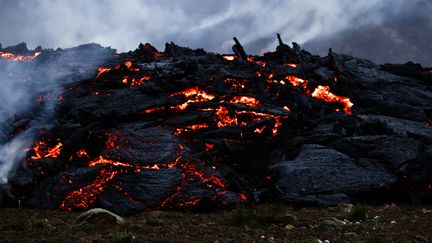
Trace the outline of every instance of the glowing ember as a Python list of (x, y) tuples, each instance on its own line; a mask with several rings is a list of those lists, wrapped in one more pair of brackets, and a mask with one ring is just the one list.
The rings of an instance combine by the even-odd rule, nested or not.
[(237, 118), (234, 114), (234, 117), (228, 115), (229, 112), (227, 108), (222, 106), (220, 106), (217, 111), (216, 113), (217, 119), (218, 120), (217, 125), (218, 127), (222, 127), (236, 125), (238, 124)]
[(298, 66), (298, 65), (299, 64), (289, 63), (285, 65), (295, 68), (299, 67)]
[(343, 104), (345, 113), (350, 114), (352, 114), (351, 107), (352, 109), (353, 104), (348, 97), (346, 97), (338, 96), (330, 92), (330, 87), (328, 86), (323, 86), (319, 85), (314, 91), (312, 94), (312, 97), (322, 100), (326, 102), (334, 102)]
[(205, 150), (206, 152), (214, 148), (215, 145), (209, 143), (205, 143)]
[(179, 135), (183, 133), (183, 132), (187, 132), (194, 131), (206, 128), (208, 128), (208, 124), (204, 123), (205, 124), (199, 124), (183, 127), (185, 128), (177, 128), (174, 133), (174, 134), (178, 136)]
[(273, 136), (277, 135), (278, 131), (278, 129), (282, 124), (281, 119), (280, 121), (280, 117), (276, 117), (274, 118), (275, 120), (275, 124), (273, 128), (272, 127), (272, 132)]
[(193, 103), (202, 102), (208, 101), (214, 99), (215, 95), (209, 94), (202, 90), (197, 87), (192, 87), (187, 89), (180, 92), (175, 93), (171, 95), (170, 96), (170, 97), (178, 95), (183, 95), (187, 98), (191, 98), (183, 104), (173, 107), (171, 108), (176, 109), (183, 110), (187, 108), (189, 104)]
[(39, 141), (41, 142), (37, 142), (33, 148), (35, 155), (30, 158), (36, 160), (38, 159), (52, 157), (52, 158), (56, 158), (60, 155), (61, 151), (61, 148), (63, 144), (59, 142), (58, 144), (51, 148), (48, 148), (47, 144), (45, 142)]
[(252, 97), (244, 96), (234, 96), (236, 97), (232, 98), (230, 102), (233, 103), (237, 103), (246, 105), (254, 107), (259, 106), (260, 104), (259, 100), (256, 99)]
[(127, 76), (123, 77), (122, 82), (122, 83), (127, 84), (129, 84), (131, 87), (136, 86), (142, 85), (145, 81), (149, 80), (152, 78), (149, 76), (144, 76), (138, 79), (137, 78), (133, 78), (129, 80), (129, 79)]
[(266, 127), (261, 127), (263, 128), (257, 128), (253, 131), (256, 133), (262, 134), (264, 131)]
[(223, 58), (227, 60), (231, 61), (235, 59), (235, 55), (224, 55)]
[(244, 80), (240, 80), (233, 78), (226, 78), (225, 80), (224, 78), (224, 83), (228, 84), (230, 86), (229, 89), (238, 91), (242, 91), (245, 87), (249, 80), (245, 79)]
[(97, 78), (98, 78), (104, 73), (106, 73), (110, 71), (111, 69), (112, 68), (108, 68), (102, 67), (98, 69), (98, 71)]
[(125, 64), (124, 65), (131, 71), (136, 72), (141, 70), (138, 68), (133, 67), (133, 65), (131, 61), (127, 61), (123, 63)]
[(307, 86), (307, 80), (302, 79), (291, 75), (288, 76), (284, 79), (288, 81), (294, 86), (298, 86), (300, 85), (304, 88), (308, 87)]
[(263, 67), (266, 67), (267, 63), (263, 61), (256, 61), (255, 63)]
[(244, 201), (247, 201), (248, 197), (244, 194), (243, 193), (239, 193), (239, 197)]
[(6, 52), (0, 52), (0, 58), (5, 59), (3, 60), (16, 61), (30, 61), (32, 60), (41, 54), (43, 52), (35, 52), (32, 56), (28, 56), (16, 55), (12, 53)]
[(77, 152), (76, 153), (77, 157), (81, 158), (84, 157), (88, 157), (88, 155), (85, 149), (82, 149)]
[(157, 111), (161, 111), (165, 109), (164, 107), (153, 107), (155, 108), (151, 108), (144, 110), (145, 115), (146, 114), (149, 114)]
[(163, 53), (161, 52), (155, 52), (154, 55), (156, 57), (163, 57)]

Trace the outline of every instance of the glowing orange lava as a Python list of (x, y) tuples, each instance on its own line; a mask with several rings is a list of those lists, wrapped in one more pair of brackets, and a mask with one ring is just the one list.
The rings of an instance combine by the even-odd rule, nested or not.
[(202, 90), (197, 87), (192, 87), (185, 90), (170, 95), (170, 97), (178, 95), (182, 95), (189, 99), (189, 100), (182, 104), (171, 108), (176, 109), (183, 110), (187, 108), (189, 104), (193, 103), (209, 101), (215, 98), (215, 96), (211, 94), (209, 94)]
[(84, 157), (88, 157), (88, 155), (85, 149), (82, 149), (77, 152), (76, 153), (77, 157), (81, 158)]
[(197, 124), (189, 126), (184, 127), (182, 128), (178, 128), (174, 131), (174, 135), (178, 136), (179, 135), (183, 133), (183, 132), (187, 132), (194, 131), (206, 128), (208, 128), (208, 124), (204, 123), (202, 124)]
[(319, 85), (314, 91), (312, 94), (312, 97), (322, 100), (326, 102), (335, 102), (343, 104), (345, 113), (349, 114), (353, 114), (351, 109), (353, 105), (353, 104), (348, 97), (338, 96), (330, 92), (330, 87), (328, 86), (323, 86)]
[(110, 68), (101, 67), (97, 69), (99, 70), (98, 71), (97, 78), (98, 78), (104, 73), (106, 73), (110, 71), (112, 69)]
[(32, 60), (41, 54), (43, 52), (35, 52), (32, 56), (28, 56), (16, 55), (12, 53), (6, 52), (0, 52), (0, 58), (5, 59), (3, 60), (16, 61), (30, 61)]
[(246, 105), (254, 107), (256, 107), (260, 105), (260, 101), (252, 97), (244, 96), (236, 96), (232, 98), (230, 102), (233, 103), (243, 104)]
[(105, 188), (107, 183), (115, 177), (120, 171), (114, 171), (111, 166), (110, 168), (102, 169), (93, 182), (84, 187), (74, 191), (70, 192), (65, 198), (61, 204), (60, 208), (66, 210), (70, 211), (77, 208), (81, 209), (85, 209), (93, 205), (94, 202), (99, 194), (102, 193)]
[(231, 61), (235, 59), (235, 55), (223, 55), (223, 58), (227, 60)]
[(124, 65), (131, 71), (136, 72), (141, 70), (138, 68), (133, 67), (133, 65), (131, 61), (127, 61), (123, 63), (125, 64)]
[(216, 112), (217, 120), (218, 120), (217, 125), (218, 127), (222, 127), (229, 126), (238, 125), (238, 121), (236, 116), (235, 115), (233, 116), (228, 115), (229, 113), (228, 109), (226, 107), (220, 106)]
[(52, 157), (52, 158), (56, 158), (60, 155), (61, 151), (61, 148), (63, 144), (59, 142), (58, 144), (51, 148), (48, 148), (47, 144), (45, 142), (42, 141), (38, 142), (37, 142), (33, 148), (35, 155), (30, 158), (36, 160), (38, 159)]
[(146, 75), (142, 77), (138, 79), (139, 78), (134, 78), (130, 79), (127, 76), (123, 77), (122, 82), (122, 83), (130, 85), (131, 87), (136, 86), (142, 85), (145, 81), (152, 79), (150, 78), (152, 77)]
[(285, 77), (285, 80), (289, 81), (293, 86), (299, 86), (299, 85), (303, 87), (303, 88), (307, 88), (307, 82), (308, 84), (307, 80), (302, 79), (294, 76), (292, 75), (288, 75), (290, 76)]

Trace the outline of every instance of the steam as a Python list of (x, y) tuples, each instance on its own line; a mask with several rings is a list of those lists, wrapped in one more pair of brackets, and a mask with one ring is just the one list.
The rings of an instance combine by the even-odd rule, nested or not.
[[(101, 47), (97, 45), (91, 44), (73, 49), (55, 51), (49, 50), (42, 51), (50, 53), (40, 58), (48, 58), (48, 61), (39, 62), (35, 59), (31, 61), (10, 61), (0, 60), (0, 102), (0, 182), (6, 182), (9, 174), (16, 166), (23, 164), (28, 151), (38, 137), (38, 132), (42, 129), (51, 129), (54, 125), (53, 117), (60, 93), (63, 86), (95, 75), (95, 70), (111, 57), (114, 50)], [(87, 69), (76, 68), (81, 65)], [(55, 61), (49, 60), (54, 57)]]
[[(361, 1), (339, 0), (312, 0), (306, 1), (298, 0), (252, 1), (226, 0), (215, 1), (211, 0), (196, 1), (192, 0), (175, 1), (163, 0), (130, 0), (126, 1), (104, 0), (99, 1), (47, 0), (37, 1), (20, 0), (4, 2), (0, 11), (0, 29), (2, 36), (0, 41), (5, 45), (11, 45), (25, 40), (33, 47), (37, 45), (52, 47), (69, 47), (84, 43), (95, 42), (107, 46), (113, 46), (122, 51), (134, 49), (139, 42), (149, 42), (161, 49), (166, 41), (173, 41), (179, 44), (195, 48), (199, 47), (218, 52), (229, 52), (232, 44), (231, 38), (236, 35), (247, 48), (248, 53), (257, 53), (261, 51), (273, 49), (276, 43), (274, 38), (275, 32), (281, 32), (286, 42), (295, 41), (301, 44), (308, 43), (318, 52), (325, 52), (331, 43), (320, 44), (324, 38), (337, 37), (346, 37), (348, 42), (359, 38), (350, 31), (366, 26), (380, 26), (394, 23), (400, 26), (400, 20), (413, 19), (410, 28), (394, 28), (390, 29), (397, 34), (397, 41), (394, 34), (378, 40), (384, 48), (401, 41), (410, 42), (412, 48), (404, 49), (394, 47), (394, 51), (410, 53), (416, 48), (427, 53), (426, 47), (421, 44), (423, 37), (408, 32), (412, 29), (425, 35), (431, 32), (430, 20), (429, 14), (432, 9), (432, 4), (426, 0), (397, 0), (387, 1), (377, 0)], [(365, 52), (377, 43), (367, 41), (352, 48), (353, 54)], [(373, 51), (369, 51), (368, 57), (378, 60), (382, 60), (382, 53), (379, 57)], [(369, 31), (368, 27), (357, 32), (361, 39), (362, 33)], [(432, 63), (431, 58), (423, 61)], [(339, 46), (333, 46), (337, 51)]]

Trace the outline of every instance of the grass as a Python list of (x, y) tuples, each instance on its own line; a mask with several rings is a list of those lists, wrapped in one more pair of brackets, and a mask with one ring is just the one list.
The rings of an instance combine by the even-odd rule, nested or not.
[(386, 241), (379, 237), (375, 236), (374, 236), (372, 237), (371, 237), (365, 240), (364, 243), (382, 243), (386, 242)]
[(112, 242), (117, 243), (122, 243), (133, 242), (133, 241), (135, 238), (134, 233), (131, 231), (127, 229), (125, 229), (121, 231), (114, 234), (112, 238)]
[(31, 227), (34, 228), (42, 228), (43, 226), (43, 219), (36, 218), (34, 215), (30, 220)]
[(367, 208), (363, 206), (356, 206), (358, 207), (354, 207), (352, 211), (347, 214), (346, 217), (349, 221), (353, 222), (364, 221), (368, 219)]
[(237, 226), (260, 227), (266, 227), (272, 225), (282, 225), (293, 224), (297, 221), (295, 217), (286, 213), (286, 210), (281, 207), (277, 205), (273, 205), (268, 207), (252, 208), (240, 208), (236, 209), (228, 220), (228, 224), (232, 226)]
[(293, 241), (296, 243), (317, 243), (317, 240), (315, 239), (302, 239), (304, 240), (299, 240)]

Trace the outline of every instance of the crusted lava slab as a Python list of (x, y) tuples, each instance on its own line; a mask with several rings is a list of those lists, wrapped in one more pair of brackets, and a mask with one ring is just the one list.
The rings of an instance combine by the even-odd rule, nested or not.
[(350, 195), (380, 190), (388, 188), (397, 181), (397, 177), (387, 172), (380, 166), (369, 161), (362, 161), (359, 163), (351, 159), (347, 156), (335, 150), (319, 145), (314, 145), (311, 144), (302, 146), (300, 154), (293, 161), (284, 161), (272, 166), (271, 170), (275, 172), (280, 176), (274, 187), (281, 193), (281, 197), (285, 200), (297, 202), (326, 205), (333, 205), (339, 203), (346, 203), (350, 201)]

